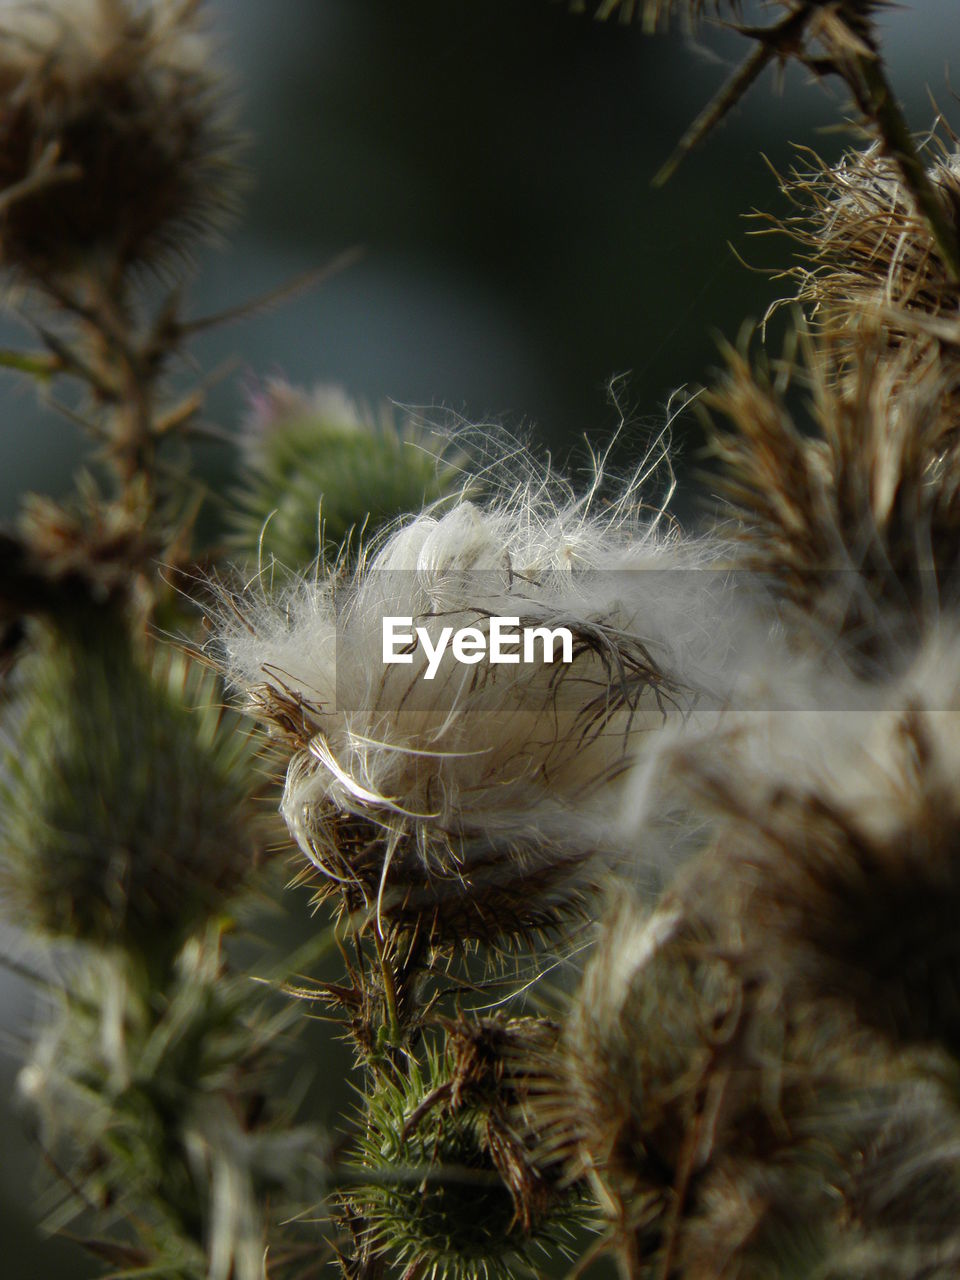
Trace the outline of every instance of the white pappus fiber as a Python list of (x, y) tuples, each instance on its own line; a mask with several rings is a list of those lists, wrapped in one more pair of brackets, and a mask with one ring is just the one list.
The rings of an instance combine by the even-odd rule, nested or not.
[[(245, 693), (249, 708), (292, 746), (282, 809), (293, 836), (323, 874), (343, 884), (356, 883), (365, 908), (383, 910), (394, 880), (408, 891), (411, 879), (443, 880), (475, 895), (496, 880), (502, 897), (505, 870), (532, 900), (541, 892), (559, 893), (557, 875), (622, 853), (613, 821), (623, 774), (658, 730), (720, 687), (733, 647), (722, 619), (728, 587), (719, 544), (683, 539), (660, 506), (644, 509), (641, 490), (654, 466), (643, 467), (609, 499), (601, 459), (583, 496), (522, 457), (528, 478), (511, 488), (491, 483), (492, 497), (441, 502), (396, 527), (362, 556), (359, 569), (300, 582), (278, 598), (256, 583), (223, 618), (221, 636), (227, 674)], [(566, 627), (573, 635), (572, 661), (464, 665), (447, 647), (430, 681), (422, 645), (406, 665), (383, 663), (383, 617), (409, 617), (436, 645), (442, 628), (474, 627), (488, 636), (490, 617), (519, 618), (520, 627)]]

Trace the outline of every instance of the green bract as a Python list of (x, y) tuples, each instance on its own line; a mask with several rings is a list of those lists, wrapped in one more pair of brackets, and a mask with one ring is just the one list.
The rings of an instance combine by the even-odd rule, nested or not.
[(430, 1050), (422, 1067), (412, 1060), (406, 1075), (383, 1073), (366, 1101), (365, 1126), (359, 1141), (361, 1160), (371, 1179), (348, 1193), (348, 1211), (358, 1223), (366, 1247), (372, 1254), (384, 1254), (402, 1273), (469, 1280), (504, 1280), (532, 1269), (533, 1259), (564, 1252), (572, 1227), (584, 1219), (574, 1195), (562, 1191), (536, 1166), (534, 1138), (490, 1080), (469, 1082), (458, 1076), (453, 1056)]
[(234, 517), (236, 548), (268, 565), (272, 560), (296, 570), (314, 561), (322, 546), (335, 554), (351, 535), (367, 537), (388, 523), (452, 492), (463, 480), (457, 462), (427, 430), (409, 421), (398, 424), (387, 405), (376, 415), (334, 391), (320, 388), (309, 394), (282, 384), (272, 384), (261, 398), (247, 436), (244, 480)]

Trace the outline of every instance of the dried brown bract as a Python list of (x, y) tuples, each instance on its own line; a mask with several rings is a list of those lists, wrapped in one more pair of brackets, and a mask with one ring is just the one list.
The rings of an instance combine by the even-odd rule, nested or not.
[(627, 1277), (694, 1277), (698, 1280), (808, 1274), (830, 1254), (843, 1223), (843, 1201), (864, 1136), (895, 1101), (891, 1066), (846, 1012), (807, 1001), (784, 1002), (782, 987), (749, 923), (732, 915), (733, 897), (702, 898), (695, 875), (652, 916), (627, 899), (608, 918), (565, 1030), (566, 1087), (559, 1092), (551, 1113), (555, 1130), (566, 1133), (571, 1171), (588, 1175), (609, 1222), (607, 1239)]
[[(956, 319), (960, 284), (895, 163), (877, 143), (863, 151), (851, 151), (834, 167), (813, 156), (811, 169), (796, 169), (780, 184), (798, 211), (776, 224), (798, 245), (804, 263), (791, 273), (798, 282), (798, 299), (805, 305), (818, 332), (835, 342), (852, 365), (865, 336), (881, 328), (894, 355), (911, 345), (918, 336), (934, 340), (946, 372), (960, 378), (960, 328)], [(960, 162), (953, 138), (933, 136), (923, 153), (929, 179), (954, 237), (960, 240)]]
[[(732, 430), (714, 435), (714, 450), (725, 467), (721, 485), (741, 525), (741, 564), (770, 580), (778, 597), (814, 624), (821, 645), (841, 637), (845, 654), (859, 661), (898, 662), (901, 647), (909, 650), (957, 594), (960, 526), (958, 424), (953, 408), (955, 381), (932, 344), (912, 341), (891, 357), (885, 331), (858, 335), (855, 356), (841, 379), (833, 347), (824, 340), (804, 343), (805, 366), (790, 366), (776, 377), (752, 364), (742, 352), (728, 350), (728, 374), (707, 397), (707, 404), (730, 422)], [(790, 376), (806, 384), (814, 431), (798, 416), (785, 395)]]

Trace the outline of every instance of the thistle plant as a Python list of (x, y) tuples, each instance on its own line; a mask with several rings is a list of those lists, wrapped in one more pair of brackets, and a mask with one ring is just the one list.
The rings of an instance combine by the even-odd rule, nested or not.
[[(809, 157), (782, 183), (792, 210), (771, 220), (792, 245), (794, 332), (782, 357), (741, 342), (700, 400), (720, 475), (721, 509), (688, 531), (669, 512), (674, 483), (668, 432), (623, 477), (600, 450), (584, 486), (501, 434), (436, 433), (389, 410), (368, 411), (339, 390), (266, 382), (230, 441), (237, 480), (215, 545), (204, 543), (196, 518), (206, 496), (187, 451), (203, 428), (204, 383), (174, 392), (170, 367), (217, 318), (184, 313), (189, 251), (234, 209), (240, 144), (199, 4), (93, 0), (4, 9), (0, 66), (0, 257), (35, 347), (3, 353), (4, 365), (44, 387), (72, 383), (91, 451), (67, 499), (30, 495), (1, 541), (0, 598), (5, 635), (0, 863), (4, 903), (32, 943), (40, 1010), (18, 1079), (55, 1187), (46, 1225), (74, 1236), (112, 1275), (195, 1280), (307, 1280), (334, 1267), (355, 1280), (475, 1280), (585, 1272), (609, 1254), (626, 1280), (836, 1280), (954, 1276), (960, 1261), (957, 693), (958, 159), (951, 134), (920, 147), (907, 129), (884, 68), (874, 2), (779, 2), (765, 26), (746, 26), (735, 4), (603, 3), (595, 15), (735, 23), (754, 51), (679, 147), (689, 151), (771, 62), (790, 60), (846, 86), (862, 120), (861, 146), (833, 165)], [(278, 941), (268, 907), (300, 918), (301, 947)], [(317, 1053), (298, 1042), (331, 1024)], [(348, 1108), (335, 1087), (345, 1073), (355, 1092)], [(504, 624), (524, 632), (505, 656)]]
[(462, 487), (466, 473), (461, 459), (443, 456), (445, 443), (410, 418), (399, 423), (389, 404), (375, 412), (352, 401), (339, 388), (319, 386), (309, 393), (276, 380), (251, 395), (250, 413), (243, 436), (244, 478), (232, 513), (237, 551), (297, 571), (322, 553), (331, 560), (352, 536), (357, 543), (370, 531)]

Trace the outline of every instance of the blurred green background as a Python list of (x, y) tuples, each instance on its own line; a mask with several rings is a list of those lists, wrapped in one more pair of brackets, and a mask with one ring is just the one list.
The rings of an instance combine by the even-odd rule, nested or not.
[[(717, 360), (717, 334), (732, 338), (787, 288), (768, 269), (789, 262), (788, 245), (750, 237), (742, 215), (752, 208), (786, 211), (762, 153), (781, 171), (791, 164), (791, 141), (835, 157), (848, 134), (833, 129), (846, 110), (844, 100), (789, 74), (780, 94), (766, 77), (721, 131), (688, 160), (664, 191), (651, 189), (651, 179), (693, 116), (723, 82), (742, 46), (729, 32), (644, 38), (639, 29), (572, 17), (553, 0), (220, 0), (209, 7), (237, 82), (253, 180), (245, 216), (220, 252), (204, 254), (190, 293), (197, 313), (233, 305), (359, 245), (359, 263), (266, 314), (208, 335), (195, 351), (205, 370), (236, 356), (237, 369), (211, 393), (209, 417), (233, 429), (243, 411), (244, 387), (280, 372), (296, 383), (337, 382), (353, 393), (421, 408), (429, 419), (495, 420), (549, 448), (558, 462), (583, 463), (583, 435), (601, 445), (619, 421), (605, 391), (613, 375), (628, 374), (620, 396), (630, 422), (618, 455), (625, 465), (663, 424), (672, 391), (704, 381)], [(42, 1171), (23, 1116), (11, 1105), (0, 1119), (0, 1221), (3, 1280), (78, 1278), (90, 1273), (69, 1245), (38, 1242), (33, 1224)], [(33, 392), (5, 374), (0, 382), (4, 427), (0, 448), (0, 516), (9, 519), (26, 489), (64, 492), (81, 453), (72, 426), (42, 408)], [(956, 0), (921, 0), (882, 16), (892, 77), (918, 130), (932, 121), (928, 87), (956, 126), (960, 120), (945, 77), (960, 59)], [(0, 1089), (13, 1098), (18, 1037), (30, 1026), (31, 993), (11, 975), (1, 975), (0, 1008), (13, 1048), (0, 1073)], [(695, 511), (700, 439), (692, 420), (674, 427), (680, 453), (681, 513)], [(23, 331), (4, 319), (0, 343), (17, 342)], [(227, 456), (209, 455), (204, 468), (222, 472)], [(9, 935), (4, 948), (18, 955), (23, 944)]]

